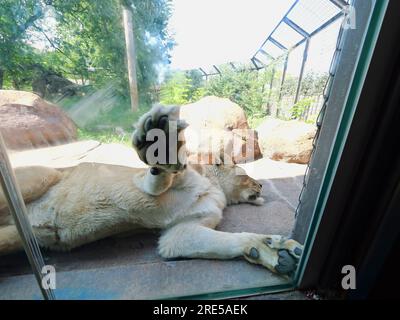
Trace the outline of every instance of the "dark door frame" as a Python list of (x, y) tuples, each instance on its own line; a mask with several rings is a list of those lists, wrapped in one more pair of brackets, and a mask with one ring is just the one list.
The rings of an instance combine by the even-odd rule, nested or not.
[[(350, 298), (367, 298), (374, 287), (385, 263), (391, 256), (393, 246), (400, 233), (400, 73), (400, 19), (398, 13), (400, 9), (400, 1), (389, 0), (384, 16), (378, 37), (359, 96), (354, 102), (356, 107), (340, 158), (314, 239), (303, 274), (298, 284), (300, 288), (314, 287), (341, 292)], [(341, 289), (342, 269), (343, 265), (354, 265), (357, 273), (357, 289), (345, 292)], [(372, 19), (370, 25), (381, 23)], [(386, 0), (377, 0), (378, 5)]]

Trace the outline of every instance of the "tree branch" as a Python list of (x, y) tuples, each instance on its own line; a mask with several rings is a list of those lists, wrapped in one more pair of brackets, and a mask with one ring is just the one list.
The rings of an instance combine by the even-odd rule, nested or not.
[(35, 21), (39, 19), (43, 16), (43, 10), (40, 10), (39, 12), (31, 16), (26, 20), (24, 24), (18, 27), (19, 33), (14, 35), (14, 37), (12, 37), (13, 42), (14, 41), (18, 38), (19, 38), (21, 34), (25, 33), (27, 29), (31, 26), (34, 26)]
[(55, 50), (59, 52), (67, 58), (72, 62), (74, 62), (69, 56), (62, 51), (59, 47), (55, 45), (52, 41), (47, 35), (44, 31), (36, 26), (34, 26), (38, 31), (42, 33), (50, 44)]

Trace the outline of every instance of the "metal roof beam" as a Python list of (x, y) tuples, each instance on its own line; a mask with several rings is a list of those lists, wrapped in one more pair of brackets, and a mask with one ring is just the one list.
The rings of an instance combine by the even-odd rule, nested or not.
[(259, 53), (260, 53), (268, 57), (269, 59), (270, 57), (270, 56), (265, 50), (261, 49), (260, 48)]
[(342, 0), (328, 0), (331, 2), (335, 5), (342, 10), (349, 5), (348, 4), (346, 1)]
[[(344, 15), (344, 13), (343, 12), (339, 12), (339, 13), (330, 19), (310, 34), (310, 37), (314, 37), (314, 36), (328, 27), (334, 22), (338, 19)], [(292, 47), (291, 49), (292, 49), (296, 48), (304, 43), (307, 39), (306, 37), (305, 39), (303, 39)]]
[(263, 67), (258, 67), (260, 68), (262, 68), (267, 65), (258, 59), (259, 58), (253, 57), (253, 60), (257, 63), (258, 63)]
[(204, 70), (203, 68), (199, 68), (199, 69), (203, 74), (204, 76), (208, 76), (208, 75)]
[(286, 16), (283, 20), (285, 23), (293, 29), (300, 34), (305, 38), (311, 37), (310, 36), (310, 34), (303, 29), (294, 22), (288, 18)]
[(255, 58), (254, 57), (250, 59), (255, 68), (255, 70), (257, 70), (261, 69), (261, 66), (260, 68), (254, 60)]
[(286, 52), (287, 48), (286, 47), (276, 40), (274, 38), (270, 37), (269, 40), (271, 42), (276, 46), (282, 50), (285, 50)]
[(216, 65), (213, 65), (213, 67), (217, 72), (219, 75), (222, 75), (220, 70), (219, 69)]
[[(280, 25), (282, 21), (282, 19), (275, 27), (271, 32), (267, 38), (268, 39), (265, 39), (260, 48), (261, 49), (265, 44), (268, 40), (270, 38)], [(287, 17), (289, 14), (294, 8), (298, 3), (301, 0), (294, 0), (294, 1), (287, 12), (285, 13), (284, 17)], [(257, 51), (253, 56), (253, 57), (258, 53), (258, 49)]]

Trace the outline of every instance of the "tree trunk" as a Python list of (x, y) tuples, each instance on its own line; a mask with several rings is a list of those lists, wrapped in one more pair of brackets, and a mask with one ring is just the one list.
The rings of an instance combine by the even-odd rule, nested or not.
[(15, 90), (20, 90), (20, 85), (19, 81), (15, 78), (12, 79), (13, 87)]
[(136, 57), (134, 37), (134, 32), (133, 34), (134, 27), (133, 23), (132, 12), (130, 9), (123, 5), (122, 7), (123, 15), (123, 22), (125, 35), (126, 49), (127, 60), (128, 72), (129, 83), (131, 102), (131, 107), (133, 112), (137, 111), (139, 102), (138, 101), (137, 77), (136, 72)]
[(0, 90), (3, 89), (4, 77), (4, 70), (2, 69), (0, 69)]

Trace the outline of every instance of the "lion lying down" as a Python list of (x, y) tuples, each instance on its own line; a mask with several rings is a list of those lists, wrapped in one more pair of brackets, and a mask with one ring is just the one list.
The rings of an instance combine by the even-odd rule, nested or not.
[[(163, 229), (158, 245), (160, 256), (167, 258), (187, 257), (192, 258), (229, 259), (242, 256), (251, 263), (261, 264), (274, 272), (285, 275), (290, 274), (295, 270), (303, 247), (297, 242), (278, 235), (265, 235), (250, 233), (230, 233), (213, 230), (222, 219), (223, 209), (228, 205), (243, 203), (262, 205), (264, 200), (260, 197), (261, 185), (243, 172), (239, 167), (232, 165), (186, 165), (179, 162), (175, 164), (156, 164), (148, 168), (138, 169), (120, 166), (94, 163), (84, 163), (74, 167), (63, 169), (55, 169), (43, 167), (24, 167), (16, 169), (16, 174), (27, 209), (28, 215), (39, 244), (43, 247), (56, 250), (68, 250), (93, 241), (138, 228)], [(177, 108), (154, 107), (139, 120), (133, 136), (133, 145), (142, 160), (148, 164), (147, 153), (150, 143), (145, 140), (146, 135), (151, 129), (158, 128), (171, 135), (167, 121), (178, 119)], [(17, 230), (9, 213), (4, 195), (0, 189), (0, 255), (23, 249)], [(181, 132), (185, 127), (184, 122), (178, 120), (177, 133)]]

